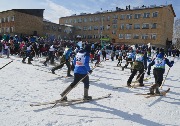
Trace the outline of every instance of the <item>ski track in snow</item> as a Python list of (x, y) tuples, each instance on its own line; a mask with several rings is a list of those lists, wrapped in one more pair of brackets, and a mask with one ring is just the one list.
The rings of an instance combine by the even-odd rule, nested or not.
[[(57, 75), (49, 73), (52, 67), (49, 63), (47, 67), (43, 66), (41, 62), (45, 60), (45, 57), (36, 59), (31, 62), (35, 65), (21, 64), (22, 59), (15, 56), (10, 56), (12, 59), (0, 58), (0, 68), (13, 59), (13, 62), (0, 70), (0, 118), (1, 126), (105, 126), (103, 125), (112, 126), (120, 126), (118, 125), (127, 126), (139, 126), (143, 125), (150, 126), (180, 126), (180, 75), (179, 77), (180, 70), (180, 58), (176, 58), (174, 66), (170, 70), (165, 82), (163, 89), (165, 90), (169, 87), (171, 88), (170, 92), (164, 97), (153, 97), (148, 99), (143, 96), (133, 94), (140, 93), (145, 93), (149, 92), (149, 87), (141, 87), (130, 89), (126, 87), (117, 89), (112, 88), (125, 85), (130, 75), (130, 69), (121, 70), (121, 67), (116, 67), (117, 61), (108, 60), (101, 63), (103, 67), (97, 67), (89, 77), (93, 80), (100, 79), (99, 81), (94, 81), (90, 82), (90, 87), (89, 94), (93, 97), (103, 96), (110, 93), (113, 95), (109, 98), (65, 107), (58, 105), (51, 109), (52, 105), (29, 107), (33, 103), (51, 101), (60, 99), (60, 93), (71, 83), (73, 79), (63, 78), (60, 76), (66, 76), (67, 70), (66, 64), (61, 70), (55, 71)], [(69, 99), (79, 98), (83, 97), (83, 83), (81, 83), (67, 95)], [(144, 81), (144, 83), (154, 83), (154, 78), (151, 71), (151, 77), (148, 81)], [(166, 70), (164, 76), (165, 77), (169, 67), (166, 64)], [(146, 73), (144, 77), (149, 77)], [(169, 59), (173, 59), (173, 57), (169, 57)], [(121, 64), (124, 65), (125, 61)], [(90, 63), (91, 66), (95, 65)], [(136, 76), (134, 78), (135, 81)]]

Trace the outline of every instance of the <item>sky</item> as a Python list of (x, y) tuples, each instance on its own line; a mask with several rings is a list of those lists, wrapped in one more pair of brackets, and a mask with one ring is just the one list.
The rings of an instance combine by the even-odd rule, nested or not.
[[(130, 88), (124, 87), (117, 89), (112, 89), (116, 87), (126, 86), (127, 80), (131, 74), (130, 69), (121, 70), (122, 68), (116, 66), (118, 61), (107, 60), (101, 63), (100, 67), (95, 68), (89, 77), (90, 81), (89, 95), (94, 98), (104, 96), (111, 93), (111, 97), (104, 99), (93, 101), (87, 103), (77, 104), (69, 106), (60, 106), (61, 104), (57, 104), (56, 107), (52, 108), (53, 104), (41, 106), (30, 107), (30, 104), (35, 104), (39, 102), (46, 102), (60, 99), (60, 95), (70, 84), (73, 80), (73, 78), (62, 78), (62, 76), (66, 76), (67, 72), (67, 67), (66, 65), (61, 69), (55, 71), (56, 75), (51, 73), (50, 70), (54, 66), (47, 63), (49, 66), (43, 66), (42, 63), (46, 57), (34, 58), (33, 65), (26, 64), (22, 64), (22, 59), (14, 55), (10, 55), (10, 59), (3, 55), (4, 58), (0, 58), (0, 68), (12, 60), (14, 61), (2, 69), (0, 69), (0, 125), (3, 126), (180, 126), (180, 79), (179, 75), (180, 71), (180, 58), (176, 57), (174, 61), (175, 63), (168, 73), (169, 68), (166, 64), (166, 69), (164, 74), (164, 78), (167, 76), (165, 83), (160, 91), (167, 90), (170, 86), (170, 90), (165, 97), (158, 97), (144, 98), (147, 96), (141, 95), (134, 95), (141, 93), (148, 93), (151, 84), (155, 81), (153, 75), (153, 69), (149, 77), (146, 73), (144, 78), (151, 77), (148, 81), (144, 81), (145, 87)], [(80, 83), (67, 95), (68, 99), (75, 99), (83, 97), (84, 85)], [(122, 66), (125, 66), (125, 60), (123, 60)], [(90, 63), (91, 68), (96, 63)], [(136, 74), (132, 81), (136, 80), (137, 75)], [(173, 60), (173, 57), (168, 57), (169, 60)], [(54, 60), (58, 64), (60, 64), (58, 60)], [(106, 57), (110, 58), (109, 53)], [(132, 83), (132, 85), (137, 84), (138, 83)], [(73, 71), (70, 72), (73, 76)]]
[(102, 7), (102, 11), (111, 10), (115, 10), (116, 6), (117, 7), (124, 9), (127, 7), (125, 6), (131, 5), (131, 7), (135, 7), (144, 5), (147, 6), (156, 4), (157, 6), (160, 5), (172, 4), (175, 12), (176, 14), (176, 18), (174, 19), (180, 18), (180, 0), (0, 0), (0, 6), (1, 4), (0, 11), (4, 11), (14, 9), (45, 9), (44, 14), (44, 18), (51, 21), (55, 23), (58, 23), (58, 19), (61, 17), (69, 16), (73, 14), (88, 13), (94, 13), (101, 10)]

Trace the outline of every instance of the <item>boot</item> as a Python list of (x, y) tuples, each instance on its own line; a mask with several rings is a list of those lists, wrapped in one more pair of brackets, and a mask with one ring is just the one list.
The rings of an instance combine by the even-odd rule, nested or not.
[(84, 88), (84, 100), (91, 100), (92, 98), (92, 96), (88, 96), (88, 89), (86, 88)]
[(25, 60), (25, 58), (23, 58), (22, 63), (26, 63)]
[[(62, 98), (65, 94), (66, 95), (66, 93), (70, 91), (71, 89), (72, 91), (72, 87), (70, 85), (60, 94)], [(65, 96), (62, 100), (63, 101), (67, 101), (67, 96)]]
[(150, 94), (154, 95), (154, 88), (152, 87), (148, 90), (150, 91), (149, 95)]
[(129, 86), (130, 88), (131, 84), (130, 82), (129, 82), (127, 82), (127, 86)]
[(52, 74), (55, 74), (55, 70), (53, 69), (51, 70)]
[(155, 94), (156, 92), (156, 94), (160, 94), (159, 88), (156, 88)]
[(28, 64), (32, 64), (31, 61), (33, 59), (29, 58), (28, 59)]
[(45, 65), (43, 66), (47, 66), (47, 63), (46, 62), (42, 63)]
[(124, 67), (122, 67), (122, 71), (124, 71)]
[(145, 85), (142, 83), (140, 83), (139, 86), (142, 87)]

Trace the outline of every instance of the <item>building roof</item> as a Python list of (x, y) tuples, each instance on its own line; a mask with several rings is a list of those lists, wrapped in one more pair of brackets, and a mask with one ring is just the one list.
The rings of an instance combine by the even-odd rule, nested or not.
[(110, 10), (104, 11), (102, 12), (98, 11), (94, 13), (80, 13), (79, 15), (75, 14), (74, 14), (70, 16), (62, 17), (60, 18), (73, 17), (80, 16), (89, 15), (93, 15), (105, 13), (121, 12), (130, 11), (141, 10), (150, 9), (161, 8), (165, 7), (170, 6), (171, 9), (173, 13), (174, 17), (176, 17), (176, 15), (172, 6), (172, 4), (168, 5), (164, 5), (156, 6), (157, 5), (144, 6), (144, 5), (141, 7), (137, 6), (139, 7), (134, 7), (131, 9), (123, 9), (116, 7), (116, 10)]
[(43, 19), (43, 14), (45, 9), (11, 9), (18, 12), (29, 14), (32, 15), (39, 17), (42, 17)]

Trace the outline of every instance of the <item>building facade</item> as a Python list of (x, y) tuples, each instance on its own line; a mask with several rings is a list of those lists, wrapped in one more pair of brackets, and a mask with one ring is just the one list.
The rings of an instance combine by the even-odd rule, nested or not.
[(69, 25), (62, 25), (54, 23), (51, 22), (46, 20), (43, 18), (43, 14), (45, 9), (11, 9), (13, 10), (9, 10), (1, 12), (0, 13), (0, 35), (2, 36), (5, 34), (9, 36), (16, 36), (14, 35), (23, 36), (32, 36), (30, 35), (37, 36), (46, 37), (53, 40), (54, 39), (72, 39), (73, 29), (73, 27)]
[(38, 35), (36, 34), (42, 35), (43, 33), (42, 29), (43, 25), (43, 13), (44, 9), (14, 9), (10, 10), (4, 11), (0, 13), (0, 34), (4, 34), (13, 35), (11, 36), (16, 35), (20, 36), (23, 35)]
[(59, 21), (60, 24), (69, 24), (74, 26), (75, 28), (75, 33), (73, 37), (75, 38), (80, 35), (83, 41), (96, 42), (100, 42), (103, 44), (108, 41), (111, 42), (119, 44), (145, 44), (150, 43), (154, 45), (165, 46), (170, 41), (172, 41), (173, 29), (174, 17), (176, 17), (175, 13), (173, 9), (172, 5), (163, 5), (159, 6), (153, 5), (147, 7), (145, 6), (139, 7), (135, 7), (132, 10), (130, 6), (126, 6), (126, 10), (116, 7), (116, 11), (112, 11), (98, 12), (92, 14), (82, 13), (79, 15), (74, 15), (60, 18)]
[(43, 22), (43, 32), (45, 37), (48, 38), (53, 39), (68, 40), (73, 40), (74, 29), (75, 28), (70, 25), (60, 24), (53, 23), (49, 21), (45, 20)]

